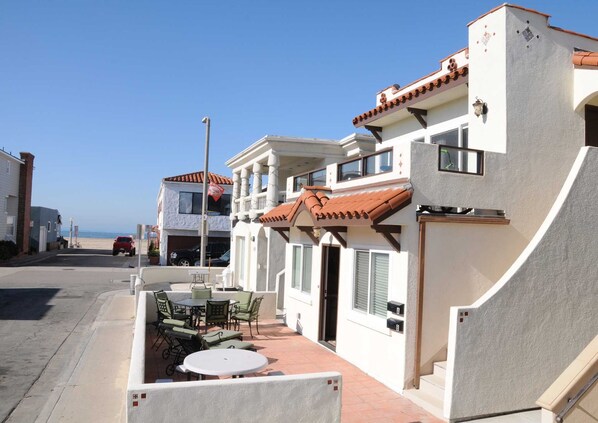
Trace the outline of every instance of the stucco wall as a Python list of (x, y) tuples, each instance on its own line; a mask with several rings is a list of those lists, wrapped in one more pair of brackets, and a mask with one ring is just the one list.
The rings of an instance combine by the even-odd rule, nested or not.
[(598, 177), (598, 149), (585, 147), (581, 150), (565, 184), (548, 216), (530, 243), (508, 271), (488, 293), (470, 307), (452, 308), (450, 317), (449, 350), (445, 415), (451, 418), (489, 414), (534, 407), (535, 401), (590, 341), (595, 336), (598, 323), (596, 308), (598, 269), (595, 264), (598, 253), (598, 239), (590, 228), (594, 228), (598, 219), (598, 194), (595, 183)]

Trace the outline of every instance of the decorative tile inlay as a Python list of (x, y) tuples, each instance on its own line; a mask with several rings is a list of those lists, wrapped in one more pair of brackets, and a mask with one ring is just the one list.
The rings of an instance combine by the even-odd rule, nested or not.
[(522, 33), (522, 34), (528, 43), (531, 39), (533, 39), (534, 35), (528, 26)]
[[(535, 38), (538, 39), (541, 37), (538, 35), (534, 35), (534, 34), (530, 28), (529, 24), (529, 20), (525, 22), (527, 23), (527, 25), (525, 29), (521, 31), (517, 30), (517, 33), (522, 35), (526, 41), (528, 43)], [(529, 44), (525, 47), (530, 48)]]
[(467, 317), (468, 317), (469, 314), (468, 311), (464, 311), (466, 312), (460, 312), (459, 315), (459, 321), (460, 323), (464, 322), (464, 318)]
[[(487, 29), (487, 25), (484, 26), (485, 30), (484, 33), (480, 39), (477, 42), (478, 45), (480, 42), (486, 46), (487, 48), (488, 42), (489, 44), (491, 38), (497, 34), (494, 32), (490, 33)], [(484, 52), (487, 52), (487, 49), (484, 49)]]

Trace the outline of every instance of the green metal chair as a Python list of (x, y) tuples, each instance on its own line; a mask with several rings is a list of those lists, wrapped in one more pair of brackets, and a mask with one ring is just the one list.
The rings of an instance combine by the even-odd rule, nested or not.
[(204, 320), (205, 324), (205, 329), (206, 333), (209, 326), (213, 326), (217, 325), (223, 328), (228, 328), (230, 316), (229, 314), (230, 300), (215, 301), (208, 300), (206, 303), (206, 308)]
[(251, 300), (252, 298), (253, 292), (249, 291), (238, 291), (235, 293), (234, 300), (237, 302), (233, 306), (233, 313), (245, 312), (249, 312), (249, 308), (251, 304)]
[(191, 293), (191, 298), (194, 299), (211, 299), (212, 297), (212, 293), (211, 288), (192, 288)]
[[(177, 345), (176, 352), (173, 356), (173, 362), (167, 365), (166, 370), (166, 375), (172, 375), (177, 369), (183, 361), (186, 355), (199, 351), (213, 349), (227, 349), (229, 348), (254, 350), (254, 344), (237, 339), (232, 339), (217, 341), (222, 336), (215, 332), (213, 336), (207, 335), (200, 335), (198, 331), (184, 328), (174, 328), (166, 331), (167, 336), (171, 337)], [(231, 336), (233, 331), (224, 331), (229, 333)], [(237, 336), (243, 336), (239, 331)], [(186, 369), (180, 369), (186, 373)]]
[(234, 322), (235, 329), (239, 328), (241, 320), (249, 324), (250, 334), (253, 339), (251, 322), (255, 320), (256, 330), (259, 335), (259, 311), (263, 297), (256, 297), (252, 302), (248, 311), (249, 312), (243, 312), (233, 313), (231, 318)]

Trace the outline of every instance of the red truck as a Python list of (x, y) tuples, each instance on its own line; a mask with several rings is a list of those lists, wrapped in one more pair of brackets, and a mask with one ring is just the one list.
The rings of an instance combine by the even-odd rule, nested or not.
[(130, 256), (134, 256), (136, 252), (135, 246), (135, 242), (132, 236), (119, 236), (114, 240), (112, 253), (114, 256), (122, 252)]

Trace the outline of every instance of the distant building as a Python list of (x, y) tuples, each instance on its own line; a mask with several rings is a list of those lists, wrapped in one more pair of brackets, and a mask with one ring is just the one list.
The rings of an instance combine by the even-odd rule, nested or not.
[[(204, 171), (190, 173), (163, 178), (158, 196), (158, 219), (157, 223), (160, 248), (160, 265), (169, 265), (170, 254), (173, 250), (194, 247), (200, 244), (199, 232), (201, 219)], [(207, 251), (214, 252), (215, 258), (229, 249), (231, 225), (229, 220), (232, 184), (232, 180), (227, 177), (209, 172), (209, 182), (217, 185), (216, 189), (222, 188), (222, 194), (208, 197), (207, 211), (208, 229)], [(205, 258), (210, 258), (211, 254), (207, 254)]]
[(29, 253), (30, 216), (33, 170), (34, 155), (23, 151), (18, 158), (0, 149), (0, 211), (4, 211), (4, 215), (0, 217), (0, 240), (12, 241), (16, 243), (20, 253)]
[(58, 237), (60, 236), (62, 223), (60, 214), (58, 210), (44, 207), (34, 206), (31, 209), (31, 219), (30, 248), (32, 251), (41, 252), (58, 248)]

